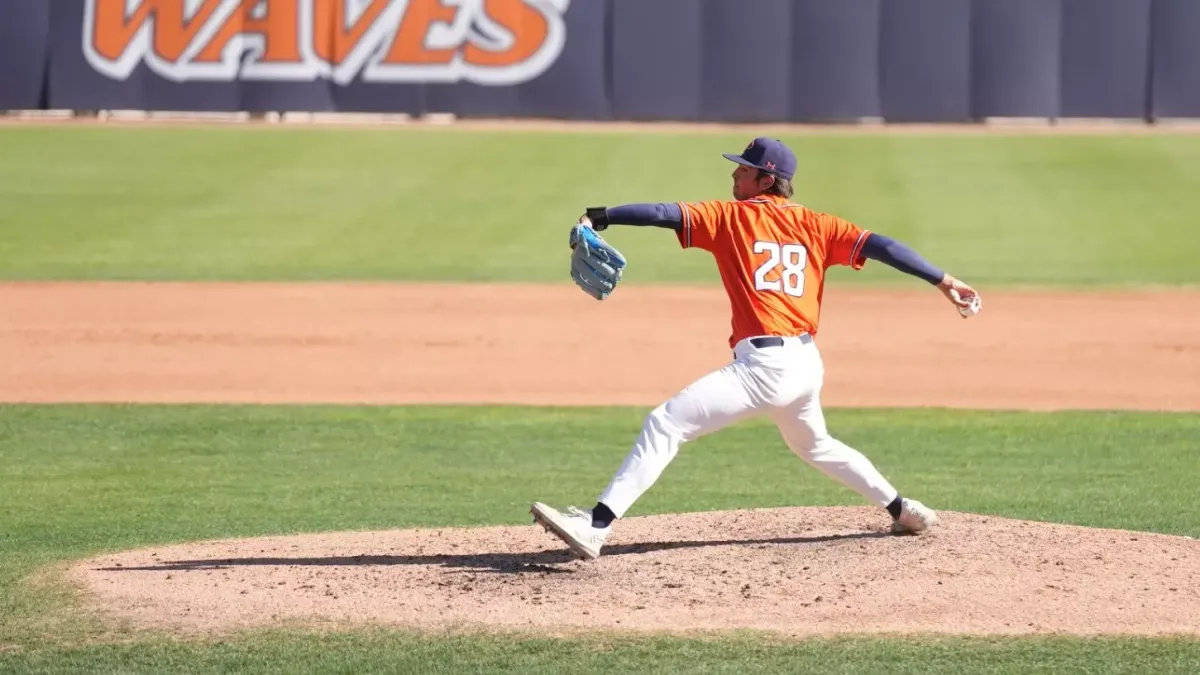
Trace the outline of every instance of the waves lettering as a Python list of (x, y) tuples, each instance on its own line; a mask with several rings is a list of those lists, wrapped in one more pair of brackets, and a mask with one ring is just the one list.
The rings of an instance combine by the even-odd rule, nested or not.
[(438, 83), (465, 81), (488, 85), (508, 85), (528, 81), (543, 73), (559, 57), (566, 40), (564, 16), (570, 0), (85, 0), (84, 53), (94, 69), (111, 78), (125, 80), (141, 62), (163, 77), (176, 81), (201, 80), (312, 80), (323, 77), (345, 85), (361, 74), (363, 82)]

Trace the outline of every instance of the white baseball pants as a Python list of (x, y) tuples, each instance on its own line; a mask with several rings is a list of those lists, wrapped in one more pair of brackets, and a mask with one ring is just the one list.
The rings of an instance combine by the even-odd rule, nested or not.
[(598, 499), (620, 517), (650, 488), (677, 453), (681, 445), (752, 416), (769, 414), (789, 448), (804, 461), (883, 508), (897, 498), (897, 491), (864, 455), (828, 435), (819, 397), (825, 370), (817, 347), (808, 336), (785, 338), (783, 346), (754, 347), (747, 338), (735, 345), (733, 362), (702, 377), (650, 412), (637, 439), (614, 478)]

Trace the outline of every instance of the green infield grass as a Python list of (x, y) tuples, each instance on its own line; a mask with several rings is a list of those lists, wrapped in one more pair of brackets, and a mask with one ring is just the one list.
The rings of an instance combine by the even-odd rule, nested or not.
[[(530, 500), (589, 505), (620, 462), (641, 424), (643, 408), (617, 408), (242, 406), (9, 406), (0, 406), (0, 672), (65, 673), (653, 672), (988, 673), (1192, 673), (1200, 671), (1200, 641), (1132, 639), (860, 639), (785, 641), (750, 634), (708, 639), (606, 635), (577, 639), (418, 634), (384, 629), (327, 635), (272, 630), (194, 640), (126, 632), (72, 615), (73, 596), (44, 569), (75, 558), (152, 544), (238, 536), (355, 529), (527, 523)], [(1200, 474), (1194, 455), (1200, 415), (1139, 413), (1040, 413), (841, 409), (828, 412), (833, 433), (867, 453), (901, 489), (938, 509), (1199, 536), (1200, 510), (1193, 488)], [(809, 468), (785, 449), (772, 426), (762, 421), (744, 423), (689, 444), (630, 515), (764, 506), (861, 504), (857, 496)]]
[[(732, 165), (719, 155), (744, 148), (747, 134), (679, 133), (574, 133), (329, 129), (7, 127), (0, 130), (0, 279), (380, 279), (456, 281), (530, 281), (568, 283), (566, 238), (569, 227), (587, 205), (728, 198)], [(813, 135), (783, 136), (799, 154), (796, 200), (907, 241), (935, 263), (976, 284), (1085, 286), (1200, 283), (1200, 239), (1193, 224), (1200, 207), (1200, 135)], [(680, 252), (671, 232), (621, 227), (608, 236), (631, 259), (627, 282), (717, 283), (711, 258), (700, 251)], [(876, 264), (857, 274), (838, 269), (831, 282), (906, 284), (919, 283)]]

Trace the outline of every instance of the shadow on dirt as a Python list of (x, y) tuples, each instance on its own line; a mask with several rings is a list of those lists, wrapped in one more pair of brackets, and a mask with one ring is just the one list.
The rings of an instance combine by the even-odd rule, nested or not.
[[(221, 569), (243, 566), (332, 566), (409, 565), (440, 566), (492, 573), (573, 573), (573, 569), (553, 566), (574, 562), (579, 558), (565, 548), (524, 553), (439, 554), (421, 555), (373, 555), (296, 558), (274, 557), (218, 558), (204, 560), (165, 561), (150, 566), (111, 567), (95, 568), (99, 571), (119, 572), (128, 571), (157, 571), (162, 572)], [(727, 546), (766, 545), (801, 545), (864, 539), (885, 538), (895, 536), (885, 532), (865, 532), (822, 536), (735, 540), (655, 542), (606, 546), (601, 557), (642, 554), (667, 550)]]

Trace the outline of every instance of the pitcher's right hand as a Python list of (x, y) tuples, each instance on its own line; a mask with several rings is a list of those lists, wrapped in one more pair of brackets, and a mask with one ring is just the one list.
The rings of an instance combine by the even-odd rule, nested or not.
[(964, 319), (979, 313), (982, 303), (981, 296), (972, 287), (947, 273), (942, 281), (937, 286), (956, 308), (959, 313)]

